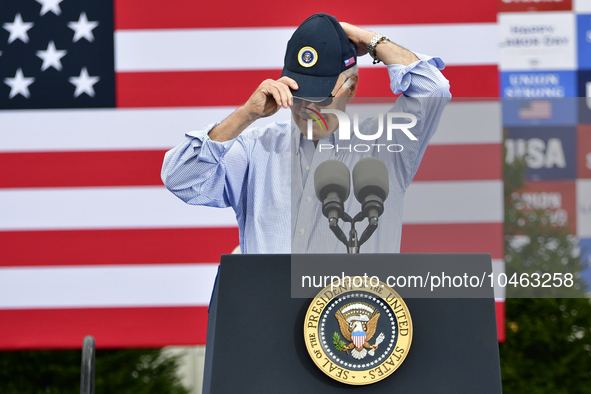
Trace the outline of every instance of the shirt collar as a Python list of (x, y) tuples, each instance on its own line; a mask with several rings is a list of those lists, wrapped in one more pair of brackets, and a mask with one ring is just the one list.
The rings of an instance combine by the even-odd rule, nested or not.
[[(301, 142), (304, 138), (303, 134), (295, 124), (292, 120), (291, 131), (292, 129), (292, 144), (295, 149), (295, 155), (299, 155), (300, 150)], [(338, 133), (338, 129), (326, 137), (320, 140), (319, 143), (330, 144), (335, 145), (335, 133)]]

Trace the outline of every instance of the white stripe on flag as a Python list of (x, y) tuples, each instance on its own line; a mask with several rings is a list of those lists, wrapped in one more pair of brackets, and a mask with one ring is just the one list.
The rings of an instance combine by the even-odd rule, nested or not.
[[(236, 108), (230, 107), (201, 107), (185, 109), (112, 109), (58, 110), (0, 111), (0, 152), (37, 151), (115, 150), (154, 149), (169, 149), (183, 141), (184, 133), (204, 127), (211, 123), (218, 122), (230, 115)], [(261, 126), (274, 121), (283, 121), (290, 116), (286, 109), (271, 117), (258, 120), (253, 126)]]
[[(4, 208), (0, 212), (0, 230), (114, 229), (196, 227), (224, 227), (237, 225), (233, 210), (229, 208), (224, 209), (187, 205), (160, 186), (142, 186), (136, 187), (35, 188), (7, 189), (0, 190), (0, 205)], [(413, 182), (406, 193), (403, 223), (478, 223), (501, 222), (503, 218), (501, 201), (502, 193), (502, 181), (483, 181)]]
[[(493, 102), (452, 102), (448, 104), (443, 112), (437, 131), (428, 145), (471, 144), (502, 144), (501, 104), (498, 100)], [(350, 113), (359, 112), (368, 116), (374, 116), (379, 113), (385, 114), (392, 109), (392, 104), (349, 104), (346, 111)]]
[[(71, 151), (104, 150), (168, 149), (182, 142), (186, 132), (204, 127), (209, 124), (222, 120), (234, 111), (234, 107), (202, 107), (183, 109), (128, 109), (60, 110), (0, 111), (0, 152)], [(456, 103), (452, 102), (446, 107), (437, 132), (430, 144), (501, 143), (500, 102), (490, 102)], [(252, 127), (263, 126), (274, 121), (284, 121), (290, 118), (289, 110), (281, 110), (271, 117), (258, 120)], [(352, 112), (358, 108), (365, 109), (368, 105), (351, 105), (347, 107)], [(387, 110), (389, 106), (382, 106)]]
[[(492, 259), (492, 266), (494, 277), (494, 283), (493, 281), (494, 289), (494, 296), (496, 301), (504, 301), (506, 296), (506, 288), (499, 285), (499, 281), (498, 279), (499, 275), (505, 273), (505, 261), (501, 259)], [(485, 285), (490, 285), (490, 280), (487, 284), (486, 282)]]
[(0, 189), (0, 204), (3, 208), (0, 212), (0, 230), (47, 230), (70, 229), (123, 229), (146, 228), (197, 227), (218, 227), (237, 226), (234, 212), (231, 208), (223, 209), (185, 204), (162, 186), (143, 186), (141, 187), (109, 187)]
[[(282, 69), (286, 44), (295, 28), (283, 28), (185, 29), (147, 30), (121, 30), (115, 32), (115, 68), (117, 72), (176, 71)], [(498, 64), (497, 45), (498, 27), (493, 23), (480, 23), (478, 24), (451, 24), (363, 26), (372, 31), (378, 31), (386, 35), (399, 44), (421, 53), (439, 56), (449, 65), (473, 65)], [(361, 66), (371, 66), (371, 59), (367, 56), (358, 59)], [(221, 51), (219, 43), (224, 43)]]
[(495, 102), (461, 102), (448, 104), (442, 115), (437, 131), (430, 141), (429, 145), (450, 144), (480, 144), (493, 143), (502, 144), (501, 102)]
[(53, 308), (120, 307), (191, 306), (208, 306), (217, 269), (217, 264), (184, 264), (174, 265), (157, 265), (62, 267), (42, 267), (0, 268), (0, 309)]
[(408, 224), (461, 223), (479, 223), (502, 222), (504, 217), (502, 204), (503, 190), (503, 183), (500, 179), (490, 181), (427, 182), (413, 182), (406, 191), (404, 203), (403, 223)]

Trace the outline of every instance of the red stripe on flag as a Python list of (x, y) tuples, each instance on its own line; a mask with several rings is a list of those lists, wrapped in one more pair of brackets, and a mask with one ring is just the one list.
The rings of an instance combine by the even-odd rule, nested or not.
[[(160, 171), (166, 150), (141, 151), (38, 152), (0, 153), (0, 168), (9, 168), (13, 170), (0, 172), (0, 188), (84, 187), (89, 186), (97, 187), (112, 186), (162, 186)], [(415, 180), (425, 181), (501, 179), (501, 144), (467, 144), (465, 145), (434, 145), (429, 147), (423, 159)]]
[(189, 307), (108, 308), (74, 309), (0, 310), (0, 349), (5, 350), (48, 349), (80, 349), (84, 336), (91, 335), (95, 338), (97, 348), (127, 348), (160, 347), (171, 345), (186, 345), (205, 344), (208, 312), (206, 306)]
[(57, 187), (106, 186), (124, 186), (161, 185), (160, 172), (164, 156), (165, 150), (155, 150), (137, 151), (88, 151), (4, 153), (0, 154), (0, 168), (11, 169), (11, 171), (0, 171), (0, 188)]
[[(245, 3), (239, 0), (231, 0), (222, 2), (171, 0), (165, 2), (157, 0), (117, 0), (114, 5), (115, 19), (115, 29), (160, 29), (205, 28), (297, 26), (314, 13), (319, 11), (317, 2), (301, 2), (294, 6), (287, 6), (283, 3), (263, 0), (255, 0)], [(496, 23), (497, 1), (481, 1), (476, 7), (472, 0), (456, 0), (452, 2), (434, 2), (430, 0), (416, 0), (412, 2), (387, 2), (380, 4), (379, 13), (371, 7), (344, 7), (341, 0), (323, 0), (322, 5), (323, 10), (327, 10), (340, 20), (360, 25), (377, 25), (441, 23)]]
[(415, 181), (438, 181), (461, 180), (483, 180), (502, 179), (501, 148), (501, 144), (471, 144), (469, 145), (433, 145), (429, 146), (422, 160), (418, 171), (414, 178)]
[[(116, 76), (117, 106), (129, 108), (142, 107), (176, 107), (199, 106), (240, 106), (246, 101), (262, 81), (269, 78), (276, 79), (280, 77), (281, 70), (235, 70), (231, 71), (137, 72), (119, 72)], [(492, 66), (449, 66), (442, 72), (449, 80), (453, 97), (498, 97), (498, 70), (496, 65)], [(359, 97), (393, 97), (390, 87), (387, 71), (382, 67), (360, 69)], [(232, 85), (232, 90), (228, 92), (227, 85)]]
[[(0, 233), (0, 266), (85, 265), (118, 264), (210, 263), (219, 261), (221, 254), (230, 253), (238, 244), (238, 228), (222, 228), (143, 229), (121, 230), (69, 230), (47, 231), (8, 231)], [(407, 224), (403, 226), (402, 253), (491, 253), (494, 259), (502, 258), (502, 223), (460, 223), (458, 224)]]
[(444, 224), (404, 224), (402, 230), (401, 253), (490, 253), (493, 259), (503, 259), (503, 223), (446, 223)]
[(116, 101), (118, 107), (176, 107), (199, 106), (238, 106), (243, 104), (250, 96), (262, 81), (269, 78), (276, 79), (280, 77), (281, 70), (237, 70), (235, 71), (194, 71), (172, 72), (120, 72), (116, 74)]
[(466, 97), (483, 98), (495, 98), (499, 96), (499, 74), (497, 65), (480, 65), (476, 66), (447, 66), (442, 72), (445, 77), (450, 81), (450, 90), (453, 97), (458, 98)]
[(138, 229), (29, 231), (10, 231), (0, 232), (0, 266), (88, 265), (117, 264), (213, 263), (219, 262), (221, 254), (229, 254), (239, 243), (237, 227), (217, 228)]
[[(90, 335), (95, 336), (97, 348), (161, 347), (171, 345), (188, 345), (205, 344), (208, 312), (206, 305), (197, 307), (127, 308), (6, 310), (0, 310), (0, 349), (7, 350), (50, 349), (79, 349), (85, 336)], [(495, 302), (499, 343), (505, 341), (505, 302)]]
[(496, 315), (497, 327), (498, 341), (502, 343), (505, 342), (506, 338), (505, 317), (505, 301), (496, 301), (495, 303)]
[[(450, 90), (453, 97), (458, 98), (466, 97), (475, 98), (481, 98), (498, 97), (499, 92), (498, 77), (498, 67), (495, 65), (482, 65), (474, 66), (446, 66), (442, 73), (450, 81)], [(359, 85), (357, 97), (392, 97), (392, 92), (390, 86), (388, 73), (381, 67), (373, 68), (361, 68), (359, 71)]]

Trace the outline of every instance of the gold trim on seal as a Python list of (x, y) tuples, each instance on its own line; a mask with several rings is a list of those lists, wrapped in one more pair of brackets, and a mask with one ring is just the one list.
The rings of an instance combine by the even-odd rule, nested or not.
[[(309, 355), (320, 370), (337, 381), (352, 385), (364, 385), (377, 382), (389, 376), (402, 364), (408, 353), (412, 341), (413, 327), (409, 310), (402, 298), (391, 288), (381, 281), (375, 288), (367, 282), (358, 287), (353, 283), (341, 287), (326, 286), (312, 301), (307, 311), (304, 323), (304, 338)], [(395, 343), (392, 335), (388, 336), (393, 343), (382, 342), (385, 336), (376, 329), (381, 314), (383, 321), (389, 321), (393, 332), (397, 333)], [(340, 333), (324, 333), (323, 339), (324, 321), (335, 318), (340, 328)], [(351, 333), (356, 331), (365, 343), (356, 347)], [(379, 308), (373, 308), (368, 304), (373, 302)], [(360, 312), (352, 312), (356, 307)], [(380, 307), (381, 313), (377, 312)]]
[[(308, 46), (301, 48), (298, 54), (298, 61), (300, 65), (307, 68), (315, 65), (318, 59), (318, 55), (315, 49), (309, 46)], [(304, 53), (306, 50), (310, 51), (313, 53), (314, 57), (310, 63), (306, 63), (304, 62), (302, 57)]]

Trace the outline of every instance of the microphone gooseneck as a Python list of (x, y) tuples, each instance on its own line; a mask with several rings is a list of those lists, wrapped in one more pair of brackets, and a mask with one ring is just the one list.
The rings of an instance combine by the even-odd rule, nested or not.
[[(355, 198), (361, 203), (362, 210), (353, 218), (344, 211), (344, 204), (350, 193), (350, 172), (345, 164), (337, 160), (329, 160), (320, 164), (314, 174), (314, 184), (317, 197), (322, 204), (322, 212), (329, 220), (329, 227), (339, 240), (347, 246), (348, 253), (359, 253), (360, 246), (368, 240), (378, 227), (378, 219), (384, 211), (384, 202), (387, 198), (389, 193), (389, 183), (387, 166), (380, 160), (373, 157), (369, 157), (359, 160), (352, 171)], [(368, 217), (368, 225), (358, 241), (354, 223), (362, 221)], [(348, 239), (338, 224), (339, 219), (352, 224)]]

